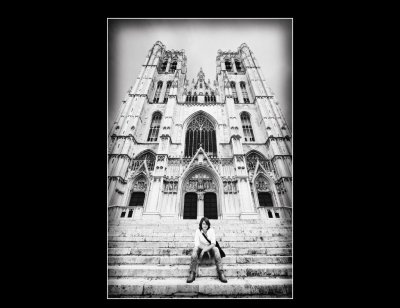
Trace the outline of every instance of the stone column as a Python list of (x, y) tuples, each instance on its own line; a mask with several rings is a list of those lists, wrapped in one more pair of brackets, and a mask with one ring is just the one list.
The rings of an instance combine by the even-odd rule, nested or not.
[(202, 191), (201, 193), (197, 193), (198, 200), (197, 201), (197, 218), (198, 220), (204, 217), (204, 194)]

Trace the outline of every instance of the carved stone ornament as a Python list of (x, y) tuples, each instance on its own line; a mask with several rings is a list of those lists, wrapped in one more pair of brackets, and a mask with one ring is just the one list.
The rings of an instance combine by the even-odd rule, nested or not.
[(267, 192), (270, 191), (269, 185), (267, 180), (263, 177), (259, 177), (256, 179), (255, 186), (258, 191), (263, 191)]
[(147, 182), (143, 175), (141, 176), (135, 180), (132, 186), (132, 191), (146, 191), (147, 187)]
[(159, 162), (163, 162), (165, 160), (166, 156), (167, 155), (159, 155), (161, 156), (157, 156), (157, 161)]
[(191, 191), (195, 192), (202, 191), (216, 191), (216, 184), (211, 177), (206, 173), (202, 172), (198, 172), (188, 179), (187, 180), (184, 184), (184, 189), (187, 191)]

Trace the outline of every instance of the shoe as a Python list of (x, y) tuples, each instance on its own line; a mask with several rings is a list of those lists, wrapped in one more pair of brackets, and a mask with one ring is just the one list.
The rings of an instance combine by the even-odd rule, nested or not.
[(219, 271), (218, 272), (219, 280), (224, 283), (227, 283), (227, 280), (225, 276), (224, 275), (223, 271), (221, 270)]
[(187, 283), (192, 283), (195, 279), (195, 272), (193, 271), (191, 271), (188, 278), (187, 279)]

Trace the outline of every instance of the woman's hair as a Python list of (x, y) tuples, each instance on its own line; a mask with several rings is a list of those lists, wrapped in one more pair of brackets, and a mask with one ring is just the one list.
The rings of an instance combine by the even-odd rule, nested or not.
[(202, 229), (202, 225), (203, 221), (206, 222), (207, 226), (208, 224), (208, 229), (209, 229), (211, 224), (210, 223), (209, 219), (206, 217), (202, 217), (204, 218), (201, 218), (199, 225), (200, 232)]

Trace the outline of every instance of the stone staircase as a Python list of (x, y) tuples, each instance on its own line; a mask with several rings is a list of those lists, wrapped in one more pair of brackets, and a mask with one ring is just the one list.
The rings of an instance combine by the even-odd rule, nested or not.
[(128, 297), (132, 298), (161, 297), (183, 298), (202, 297), (212, 298), (235, 297), (292, 297), (292, 231), (291, 220), (283, 219), (261, 220), (210, 220), (212, 226), (215, 230), (217, 239), (226, 254), (223, 260), (224, 271), (229, 283), (222, 283), (218, 279), (214, 260), (203, 259), (199, 266), (197, 278), (193, 283), (186, 283), (186, 279), (189, 273), (190, 258), (194, 243), (194, 233), (199, 224), (197, 220), (160, 221), (156, 222), (139, 220), (109, 225), (108, 240), (108, 297)]

